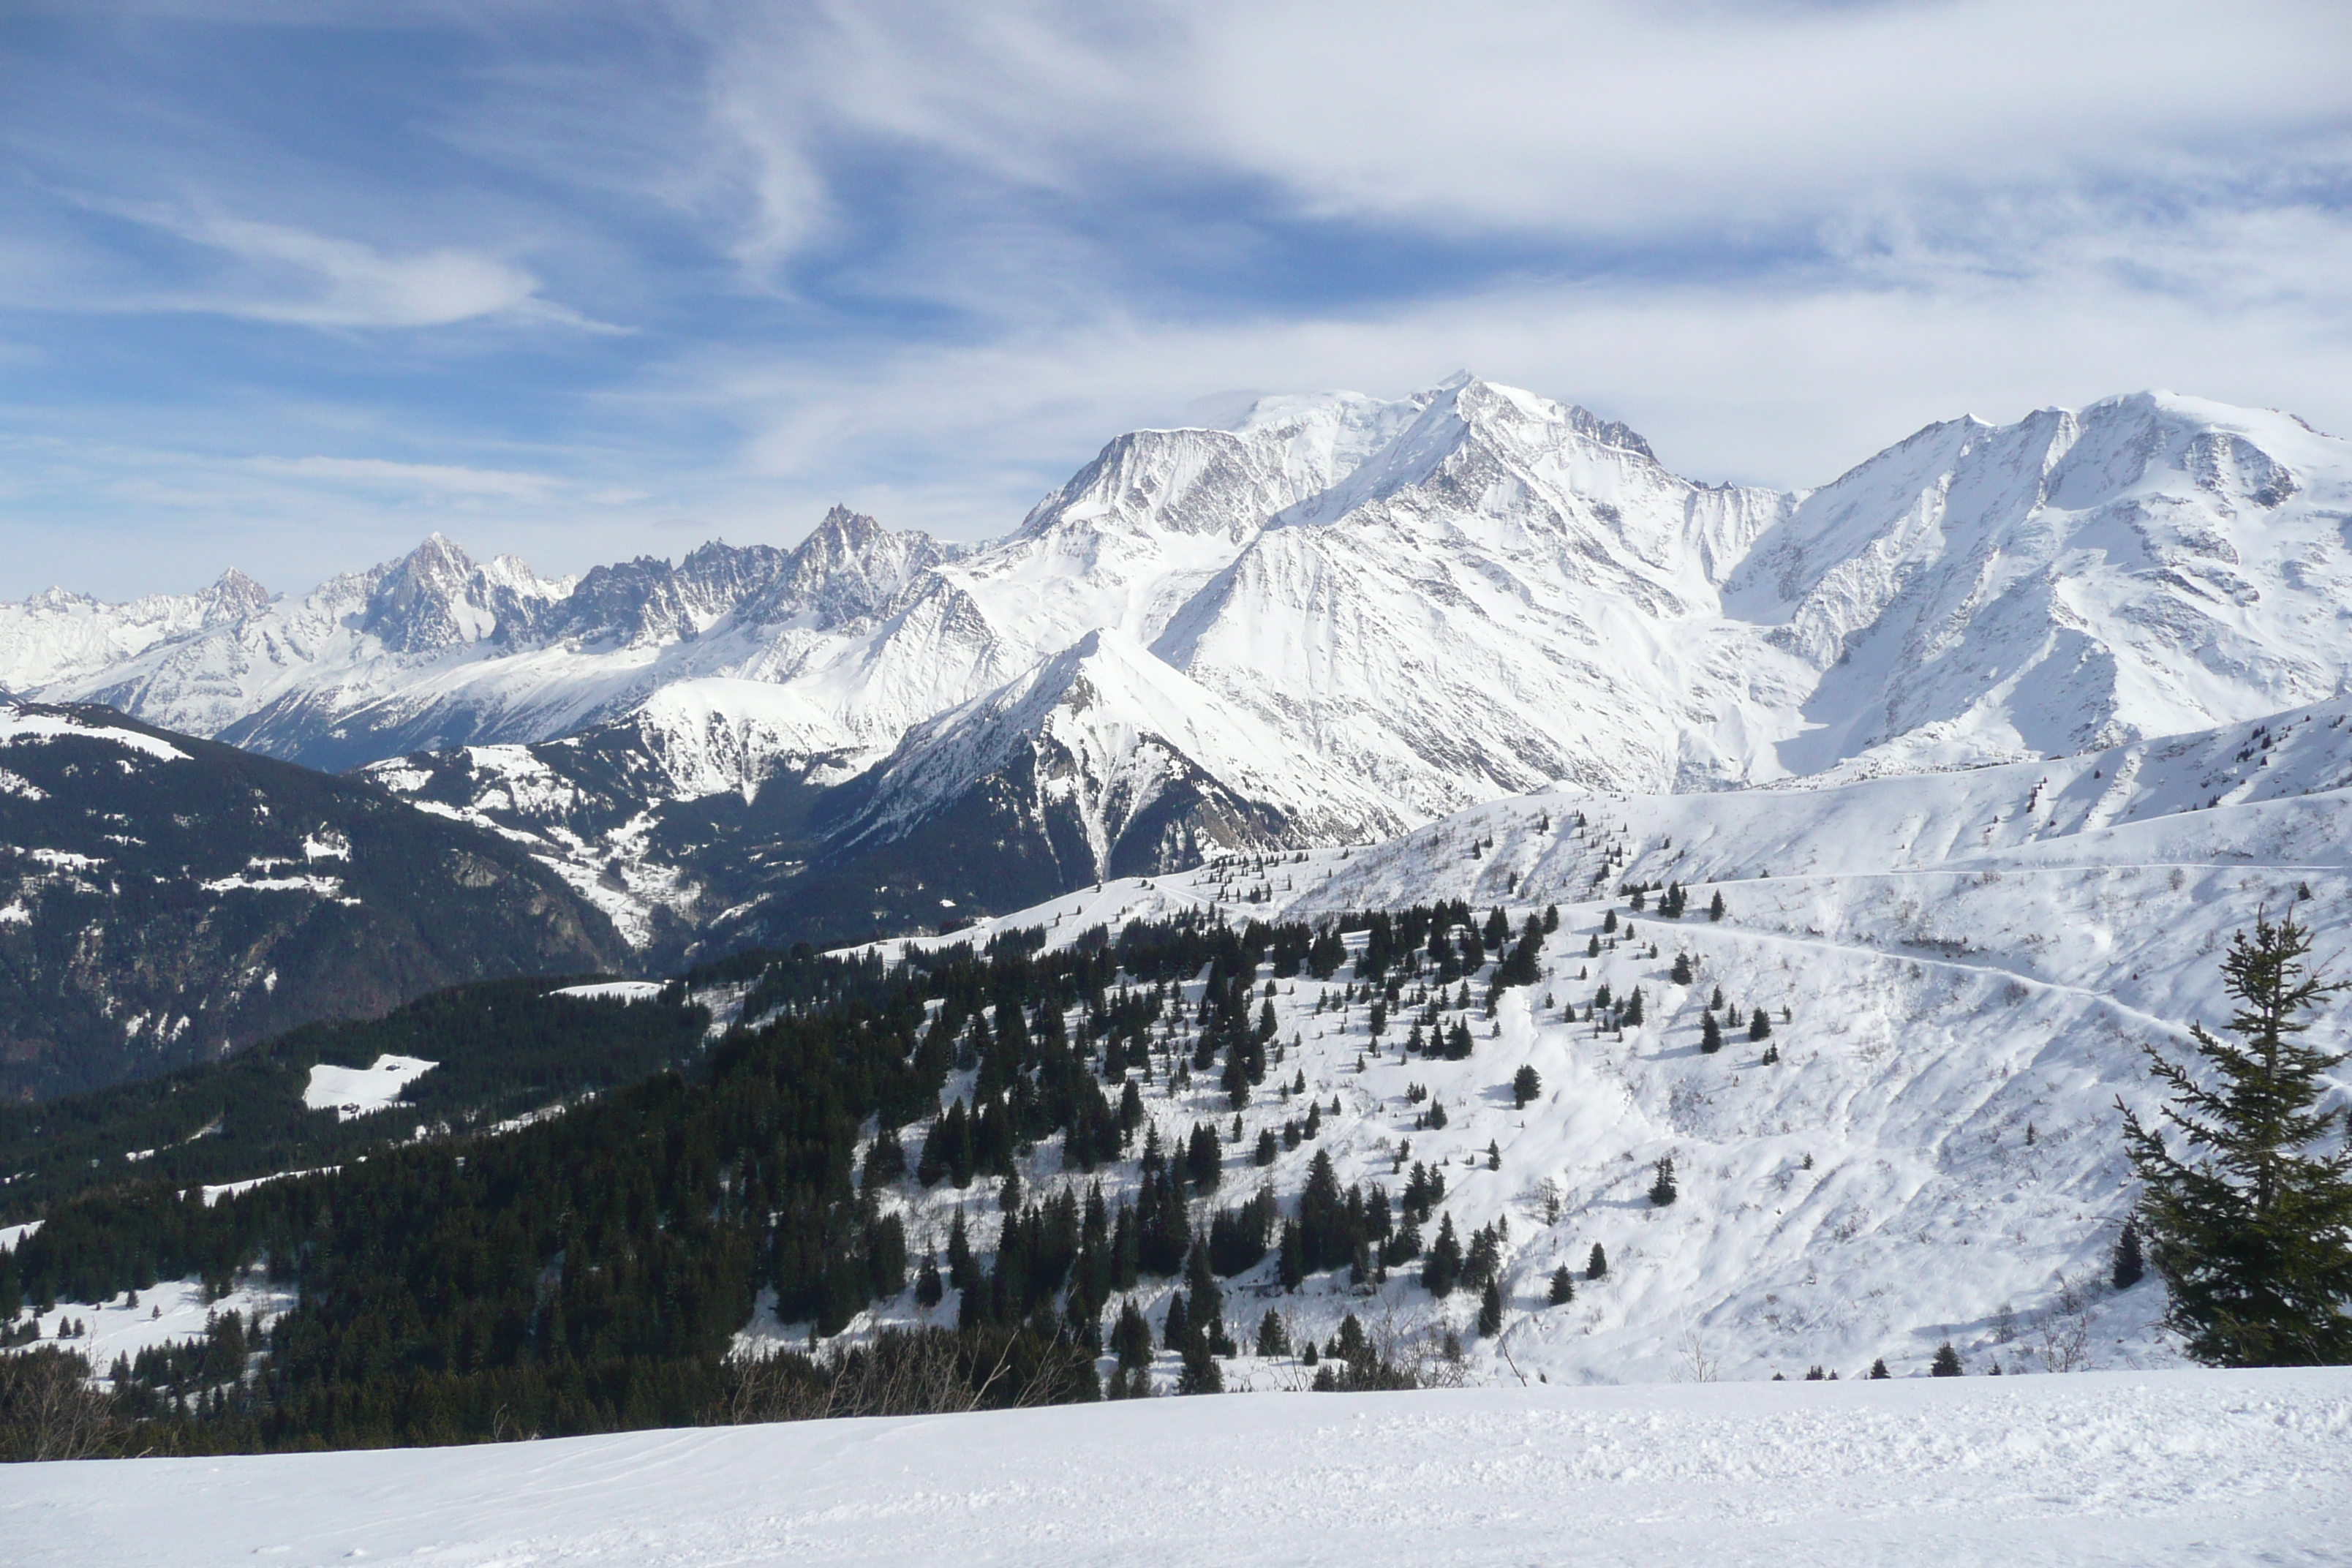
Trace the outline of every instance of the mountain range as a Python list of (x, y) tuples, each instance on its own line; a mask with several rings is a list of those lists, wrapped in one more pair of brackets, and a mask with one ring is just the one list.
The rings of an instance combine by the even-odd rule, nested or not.
[(109, 605), (57, 591), (0, 608), (0, 686), (45, 700), (107, 703), (148, 722), (329, 771), (353, 769), (424, 808), (499, 834), (561, 873), (650, 964), (734, 946), (946, 926), (1107, 878), (1190, 866), (1218, 848), (1267, 850), (1382, 838), (1464, 806), (1552, 785), (1656, 795), (1941, 770), (2069, 753), (2256, 718), (2345, 693), (2352, 659), (2352, 446), (2283, 415), (2147, 392), (1994, 426), (1968, 417), (1929, 426), (1815, 490), (1705, 485), (1675, 476), (1636, 432), (1573, 406), (1464, 375), (1400, 400), (1336, 394), (1261, 399), (1228, 426), (1118, 436), (1000, 541), (966, 549), (835, 508), (794, 551), (709, 543), (676, 563), (647, 558), (551, 580), (509, 556), (478, 564), (437, 535), (404, 558), (276, 600), (234, 572), (203, 594)]

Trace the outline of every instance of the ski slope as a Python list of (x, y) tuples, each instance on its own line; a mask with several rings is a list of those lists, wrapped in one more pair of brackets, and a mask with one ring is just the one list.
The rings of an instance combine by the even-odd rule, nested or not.
[(2074, 1378), (1477, 1391), (1139, 1402), (967, 1415), (671, 1431), (459, 1448), (14, 1466), (0, 1471), (0, 1536), (17, 1568), (219, 1568), (259, 1563), (299, 1568), (385, 1560), (459, 1567), (559, 1563), (573, 1568), (924, 1563), (1308, 1565), (1606, 1563), (1633, 1568), (2107, 1563), (2279, 1564), (2341, 1562), (2345, 1498), (2352, 1485), (2352, 1370), (2095, 1374)]

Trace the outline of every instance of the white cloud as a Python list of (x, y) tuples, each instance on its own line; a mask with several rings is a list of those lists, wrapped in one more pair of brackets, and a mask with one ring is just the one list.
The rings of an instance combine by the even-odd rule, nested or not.
[(2242, 0), (2223, 16), (2189, 0), (1958, 0), (1831, 5), (1501, 0), (1170, 0), (1117, 14), (1068, 0), (981, 7), (874, 0), (791, 9), (697, 6), (697, 23), (712, 55), (713, 124), (755, 164), (753, 227), (777, 247), (820, 230), (819, 152), (847, 135), (926, 148), (999, 179), (1080, 193), (1118, 165), (1259, 176), (1288, 193), (1302, 214), (1620, 237), (1805, 223), (1864, 201), (2165, 175), (2180, 158), (2225, 149), (2251, 176), (2293, 148), (2345, 169), (2352, 119), (2342, 89), (2352, 46), (2339, 6), (2313, 0)]
[(135, 306), (217, 313), (256, 321), (325, 328), (421, 328), (493, 319), (601, 331), (620, 331), (542, 297), (539, 279), (511, 260), (477, 249), (440, 247), (394, 254), (367, 244), (282, 224), (148, 205), (120, 205), (111, 209), (215, 252), (233, 262), (228, 280), (209, 288), (139, 298)]
[(246, 465), (255, 472), (375, 490), (433, 497), (486, 497), (542, 501), (572, 488), (564, 481), (543, 474), (380, 459), (315, 456), (299, 458), (256, 458)]

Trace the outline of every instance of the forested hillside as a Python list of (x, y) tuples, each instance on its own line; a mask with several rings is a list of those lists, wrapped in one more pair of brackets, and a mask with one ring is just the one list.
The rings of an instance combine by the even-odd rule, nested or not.
[(528, 973), (617, 970), (632, 961), (609, 922), (548, 869), (494, 834), (415, 811), (376, 787), (150, 727), (102, 708), (0, 703), (0, 1100), (34, 1100), (205, 1061), (319, 1018), (376, 1016), (424, 993), (467, 981)]

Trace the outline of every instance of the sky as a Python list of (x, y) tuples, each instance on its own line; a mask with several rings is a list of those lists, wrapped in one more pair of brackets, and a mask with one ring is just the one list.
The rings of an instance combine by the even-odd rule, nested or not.
[(1245, 392), (1411, 392), (1463, 368), (1630, 422), (1680, 474), (1793, 488), (1819, 484), (1936, 418), (2003, 419), (2151, 385), (2296, 413), (2322, 430), (2352, 432), (2352, 34), (2339, 3), (1990, 0), (1448, 0), (738, 4), (729, 0), (9, 0), (0, 6), (0, 598), (58, 585), (110, 598), (196, 589), (233, 565), (282, 592), (399, 554), (437, 529), (479, 557), (514, 552), (551, 574), (724, 539), (791, 544), (835, 501), (954, 539), (995, 537), (1119, 431), (1195, 421)]

